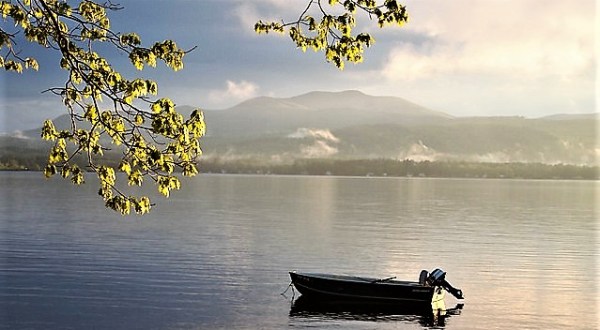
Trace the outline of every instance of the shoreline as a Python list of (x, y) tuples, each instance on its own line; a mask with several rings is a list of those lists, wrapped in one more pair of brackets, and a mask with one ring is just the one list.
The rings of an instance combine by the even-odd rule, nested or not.
[[(562, 180), (595, 181), (600, 180), (600, 166), (594, 166), (559, 164), (525, 163), (481, 163), (438, 161), (423, 161), (380, 159), (345, 160), (325, 159), (300, 159), (288, 164), (277, 164), (247, 160), (225, 162), (210, 160), (201, 160), (198, 164), (200, 174), (245, 175), (318, 176), (347, 177), (398, 178), (435, 178), (478, 179), (510, 179), (533, 180)], [(20, 165), (13, 166), (5, 166), (0, 168), (0, 172), (42, 172), (42, 167), (36, 168), (30, 168)]]

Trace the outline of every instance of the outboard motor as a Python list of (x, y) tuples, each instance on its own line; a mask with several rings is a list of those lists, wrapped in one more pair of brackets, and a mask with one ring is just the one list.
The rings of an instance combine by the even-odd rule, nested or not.
[(440, 286), (450, 293), (458, 299), (464, 299), (462, 292), (462, 290), (455, 288), (449, 283), (445, 280), (446, 272), (440, 269), (434, 269), (429, 276), (426, 281), (430, 286)]

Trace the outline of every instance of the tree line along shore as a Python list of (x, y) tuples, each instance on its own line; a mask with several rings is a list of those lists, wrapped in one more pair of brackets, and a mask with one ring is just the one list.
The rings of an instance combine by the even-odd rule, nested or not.
[[(198, 166), (201, 173), (238, 174), (312, 175), (352, 176), (397, 177), (468, 178), (528, 179), (585, 180), (600, 180), (600, 168), (596, 166), (587, 166), (567, 164), (518, 163), (494, 163), (451, 161), (418, 161), (407, 159), (403, 160), (385, 159), (299, 159), (286, 163), (266, 162), (262, 160), (250, 159), (224, 160), (218, 159), (201, 159)], [(0, 170), (17, 171), (42, 171), (45, 165), (45, 159), (41, 157), (23, 160), (11, 159), (0, 159)]]

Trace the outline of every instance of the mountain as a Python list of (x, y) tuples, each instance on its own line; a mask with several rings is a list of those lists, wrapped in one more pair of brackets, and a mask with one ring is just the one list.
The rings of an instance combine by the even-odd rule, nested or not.
[(534, 119), (519, 117), (483, 117), (457, 118), (444, 113), (431, 110), (397, 97), (379, 97), (366, 95), (357, 91), (346, 91), (337, 93), (313, 92), (285, 99), (264, 97), (249, 100), (227, 110), (205, 111), (209, 133), (204, 142), (206, 156), (225, 159), (250, 158), (286, 161), (297, 158), (313, 158), (330, 157), (343, 159), (362, 158), (384, 158), (426, 160), (459, 160), (491, 162), (529, 162), (583, 164), (598, 165), (598, 148), (596, 139), (597, 115), (560, 115)]
[(229, 109), (205, 111), (205, 117), (208, 124), (208, 135), (225, 137), (238, 136), (251, 136), (259, 134), (276, 134), (281, 133), (288, 134), (299, 128), (306, 127), (318, 129), (334, 129), (359, 125), (382, 124), (391, 122), (409, 124), (421, 123), (451, 119), (450, 115), (425, 108), (398, 97), (382, 97), (370, 96), (357, 91), (346, 91), (342, 92), (313, 92), (298, 96), (289, 98), (258, 97), (241, 103)]
[(252, 158), (286, 161), (296, 158), (370, 159), (377, 158), (405, 159), (437, 161), (508, 162), (529, 162), (553, 164), (559, 163), (585, 165), (600, 165), (598, 161), (598, 146), (595, 137), (596, 123), (589, 121), (574, 123), (570, 121), (565, 122), (565, 127), (554, 125), (554, 121), (534, 119), (518, 119), (506, 121), (499, 118), (492, 120), (476, 118), (456, 119), (443, 123), (408, 125), (392, 124), (361, 125), (331, 130), (303, 128), (287, 135), (279, 134), (265, 135), (253, 138), (220, 138), (206, 137), (204, 144), (205, 156), (225, 159)]
[(558, 121), (567, 120), (575, 120), (579, 119), (586, 120), (596, 120), (596, 121), (600, 120), (600, 114), (596, 113), (590, 113), (586, 114), (558, 114), (542, 117), (542, 119), (553, 120), (560, 120)]
[[(299, 158), (368, 159), (381, 158), (441, 161), (445, 160), (483, 162), (530, 162), (599, 165), (600, 148), (596, 139), (597, 133), (598, 115), (558, 115), (532, 119), (520, 117), (456, 117), (428, 109), (401, 98), (393, 97), (370, 96), (357, 91), (336, 92), (313, 92), (289, 98), (260, 97), (248, 100), (228, 109), (220, 110), (204, 110), (207, 124), (207, 136), (201, 141), (206, 159), (234, 160), (239, 159), (253, 159), (265, 162), (289, 162)], [(39, 129), (22, 133), (27, 138), (14, 138), (0, 137), (1, 149), (0, 156), (5, 157), (16, 150), (23, 150), (27, 153), (46, 148), (39, 140)], [(55, 119), (56, 127), (67, 127), (70, 122), (66, 115)], [(177, 110), (186, 115), (192, 111), (193, 107), (183, 106)]]

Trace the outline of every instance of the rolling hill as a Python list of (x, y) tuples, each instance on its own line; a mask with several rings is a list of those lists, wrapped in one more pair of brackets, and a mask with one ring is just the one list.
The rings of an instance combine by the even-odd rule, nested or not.
[[(369, 159), (381, 158), (441, 161), (502, 162), (526, 162), (578, 164), (597, 166), (600, 148), (596, 139), (598, 119), (598, 114), (578, 115), (557, 115), (534, 119), (519, 117), (483, 117), (461, 118), (431, 110), (397, 97), (370, 96), (357, 91), (339, 92), (313, 92), (289, 98), (260, 97), (248, 100), (228, 109), (205, 111), (205, 118), (208, 126), (207, 135), (203, 140), (203, 148), (206, 158), (229, 160), (252, 158), (266, 162), (287, 162), (302, 158)], [(21, 137), (0, 137), (1, 149), (0, 156), (5, 157), (22, 149), (31, 155), (46, 148), (39, 140), (39, 130), (25, 131)], [(55, 120), (57, 127), (69, 124), (68, 118), (64, 116)], [(177, 107), (184, 114), (191, 112), (192, 107)]]
[(204, 111), (208, 125), (208, 135), (221, 137), (262, 135), (267, 134), (288, 134), (299, 128), (306, 127), (318, 129), (335, 129), (353, 126), (371, 124), (380, 124), (392, 122), (412, 124), (451, 119), (450, 115), (433, 111), (397, 97), (378, 97), (366, 95), (357, 91), (334, 92), (313, 92), (298, 96), (289, 98), (258, 97), (241, 103), (229, 109)]

